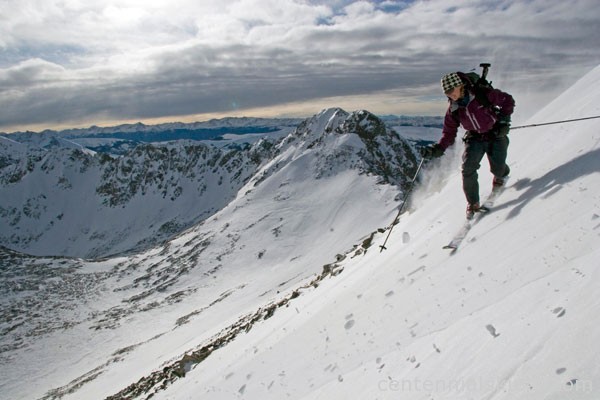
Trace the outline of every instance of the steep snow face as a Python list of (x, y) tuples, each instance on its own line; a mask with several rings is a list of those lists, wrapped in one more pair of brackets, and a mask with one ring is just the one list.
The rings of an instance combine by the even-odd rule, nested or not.
[[(353, 132), (350, 122), (372, 117), (367, 113), (346, 113), (341, 110), (327, 110), (277, 144), (261, 140), (252, 147), (257, 155), (269, 154), (258, 170), (227, 205), (210, 217), (159, 247), (136, 255), (109, 258), (92, 262), (78, 259), (31, 257), (1, 249), (0, 303), (2, 307), (2, 362), (7, 368), (0, 381), (0, 390), (12, 398), (43, 397), (104, 398), (117, 392), (188, 350), (188, 346), (210, 339), (232, 324), (313, 279), (350, 251), (364, 251), (374, 231), (389, 223), (395, 212), (399, 187), (382, 183), (387, 178), (376, 175), (365, 158), (373, 157), (366, 144), (379, 142), (404, 149), (405, 143), (397, 134), (386, 130), (370, 133), (367, 125)], [(416, 161), (413, 151), (409, 150), (388, 162), (391, 168), (401, 162), (411, 167)], [(324, 132), (318, 127), (331, 127), (332, 131)], [(392, 177), (400, 183), (408, 178)]]
[[(597, 344), (600, 333), (600, 303), (598, 299), (600, 244), (600, 134), (595, 120), (512, 131), (509, 161), (513, 174), (509, 185), (491, 213), (476, 224), (457, 253), (451, 255), (441, 249), (464, 220), (464, 203), (458, 170), (442, 184), (417, 195), (422, 201), (396, 225), (384, 253), (373, 251), (338, 263), (343, 273), (326, 280), (253, 325), (252, 329), (190, 368), (185, 378), (179, 379), (152, 397), (159, 399), (184, 399), (202, 397), (214, 399), (399, 399), (597, 399), (600, 395), (600, 349)], [(600, 66), (527, 122), (532, 123), (560, 120), (600, 114)], [(482, 193), (490, 189), (491, 178), (484, 163), (481, 172)], [(445, 167), (430, 165), (426, 175), (437, 174)], [(383, 242), (383, 234), (374, 236), (374, 245)], [(441, 163), (456, 164), (456, 160), (441, 160)]]

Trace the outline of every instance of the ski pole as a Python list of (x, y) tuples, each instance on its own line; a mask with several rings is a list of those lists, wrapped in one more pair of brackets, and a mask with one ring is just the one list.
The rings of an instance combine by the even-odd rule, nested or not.
[(509, 128), (512, 130), (517, 129), (519, 129), (533, 127), (548, 125), (564, 123), (579, 121), (593, 119), (600, 118), (600, 116), (590, 116), (592, 117), (587, 117), (574, 119), (558, 121), (549, 122), (545, 123), (534, 124), (519, 126)]
[(399, 217), (413, 188), (417, 177), (425, 160), (425, 157), (423, 157), (420, 162), (413, 178), (408, 189), (405, 194), (398, 212), (396, 216), (391, 225), (390, 229), (386, 238), (384, 242), (380, 247), (381, 248), (380, 252), (386, 249), (385, 245), (387, 242), (394, 226), (396, 224)]

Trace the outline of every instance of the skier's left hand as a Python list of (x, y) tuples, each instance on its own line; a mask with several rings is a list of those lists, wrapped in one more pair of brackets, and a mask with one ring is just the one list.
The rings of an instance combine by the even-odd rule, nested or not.
[(501, 113), (497, 113), (497, 119), (496, 124), (499, 125), (506, 125), (510, 126), (511, 122), (511, 116), (509, 115), (504, 115)]
[(429, 145), (425, 147), (421, 148), (421, 155), (426, 159), (431, 159), (440, 157), (444, 155), (444, 150), (439, 143), (434, 143), (436, 144)]

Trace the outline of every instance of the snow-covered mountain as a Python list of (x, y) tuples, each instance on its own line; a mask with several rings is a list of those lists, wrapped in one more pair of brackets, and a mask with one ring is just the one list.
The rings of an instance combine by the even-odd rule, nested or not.
[[(122, 156), (113, 157), (104, 153), (94, 153), (85, 148), (61, 145), (48, 146), (49, 142), (67, 139), (55, 137), (44, 140), (45, 147), (31, 146), (23, 149), (23, 144), (4, 138), (0, 142), (0, 195), (3, 200), (0, 209), (0, 243), (14, 250), (30, 254), (96, 258), (133, 250), (140, 250), (159, 243), (204, 220), (226, 206), (257, 172), (263, 179), (294, 160), (277, 156), (282, 153), (297, 154), (309, 151), (313, 167), (305, 172), (316, 179), (347, 169), (355, 169), (380, 176), (380, 181), (401, 186), (414, 168), (415, 157), (406, 141), (387, 129), (378, 118), (366, 112), (349, 114), (339, 109), (332, 109), (304, 122), (300, 127), (283, 138), (264, 138), (251, 144), (221, 147), (195, 141), (179, 140), (171, 142), (139, 144)], [(260, 170), (267, 163), (269, 168)]]
[[(31, 254), (85, 257), (98, 257), (156, 244), (211, 215), (226, 205), (255, 172), (262, 159), (264, 151), (258, 146), (243, 151), (222, 149), (195, 142), (178, 141), (174, 143), (138, 145), (126, 155), (116, 158), (101, 154), (91, 154), (80, 149), (58, 148), (47, 150), (33, 148), (0, 171), (2, 204), (0, 208), (0, 243), (13, 249)], [(12, 150), (0, 144), (0, 152), (10, 158)]]
[[(173, 347), (161, 341), (173, 333), (187, 342), (200, 332), (207, 338), (239, 318), (278, 297), (280, 293), (317, 274), (338, 254), (342, 255), (382, 226), (397, 205), (396, 198), (414, 172), (417, 160), (412, 148), (396, 133), (386, 128), (378, 118), (365, 111), (350, 113), (331, 108), (307, 120), (283, 140), (257, 142), (241, 156), (206, 156), (194, 147), (195, 159), (206, 159), (211, 167), (220, 170), (232, 165), (230, 176), (245, 176), (237, 171), (255, 168), (228, 204), (200, 223), (163, 245), (138, 254), (88, 261), (71, 258), (25, 256), (7, 249), (1, 249), (2, 355), (3, 364), (14, 366), (1, 383), (3, 393), (11, 393), (14, 398), (59, 397), (75, 389), (69, 382), (85, 380), (132, 351), (143, 358), (150, 347), (157, 346), (165, 351), (164, 363), (181, 351), (179, 342)], [(200, 176), (203, 164), (191, 162), (183, 143), (138, 147), (130, 157), (113, 158), (69, 150), (44, 152), (18, 180), (34, 179), (38, 182), (58, 170), (51, 181), (65, 175), (72, 186), (91, 181), (110, 168), (117, 170), (106, 175), (115, 180), (128, 167), (124, 186), (130, 188), (133, 176), (149, 176), (149, 171), (133, 172), (151, 162), (160, 162), (165, 154), (170, 157), (168, 175), (140, 189), (130, 197), (115, 196), (116, 206), (108, 209), (124, 210), (119, 218), (128, 219), (127, 211), (136, 216), (124, 223), (105, 213), (107, 227), (127, 226), (141, 219), (143, 209), (153, 209), (152, 196), (160, 197), (155, 188), (170, 182), (170, 176), (177, 176), (180, 181), (193, 172)], [(33, 363), (30, 376), (41, 385), (34, 392), (14, 379), (19, 366)], [(73, 358), (87, 347), (99, 350), (96, 355), (73, 363)], [(139, 373), (133, 363), (122, 363), (129, 371), (127, 380), (135, 380)], [(54, 363), (56, 349), (62, 349), (66, 362)], [(40, 193), (51, 198), (52, 187), (47, 184)], [(175, 319), (158, 317), (164, 312), (178, 314)], [(89, 224), (101, 227), (102, 217)], [(160, 172), (162, 168), (151, 166), (146, 170)], [(87, 198), (79, 207), (95, 201)], [(111, 195), (130, 192), (106, 191)], [(76, 398), (87, 397), (77, 390)], [(74, 207), (65, 196), (62, 201)], [(56, 230), (49, 240), (60, 235)]]
[[(441, 249), (465, 221), (459, 169), (460, 143), (443, 158), (426, 166), (409, 208), (392, 231), (385, 251), (378, 250), (389, 231), (376, 229), (387, 225), (397, 212), (397, 186), (382, 184), (383, 177), (351, 168), (357, 160), (343, 149), (361, 142), (362, 158), (385, 156), (386, 151), (369, 151), (370, 135), (361, 141), (360, 128), (379, 125), (364, 113), (345, 114), (332, 109), (300, 126), (295, 134), (278, 143), (279, 153), (253, 176), (226, 207), (164, 245), (139, 254), (93, 261), (28, 256), (1, 249), (1, 359), (0, 393), (10, 399), (283, 399), (597, 399), (600, 394), (598, 285), (600, 250), (600, 134), (593, 120), (512, 131), (509, 163), (514, 174), (492, 212), (476, 223), (455, 255)], [(600, 66), (529, 120), (532, 124), (600, 114)], [(491, 178), (484, 165), (481, 170), (482, 193), (490, 190)], [(353, 126), (356, 134), (335, 134), (341, 126)], [(382, 150), (392, 147), (375, 138)], [(394, 163), (378, 171), (392, 170)]]

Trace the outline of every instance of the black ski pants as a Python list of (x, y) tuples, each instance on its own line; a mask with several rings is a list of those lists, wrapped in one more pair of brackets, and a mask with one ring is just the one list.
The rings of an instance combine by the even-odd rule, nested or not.
[(503, 132), (503, 134), (497, 135), (493, 135), (487, 138), (475, 135), (465, 137), (465, 147), (462, 159), (463, 190), (467, 201), (470, 204), (478, 203), (480, 199), (479, 193), (478, 172), (483, 155), (487, 155), (491, 172), (495, 177), (502, 178), (509, 174), (509, 168), (506, 164), (507, 152), (509, 141), (508, 136)]

